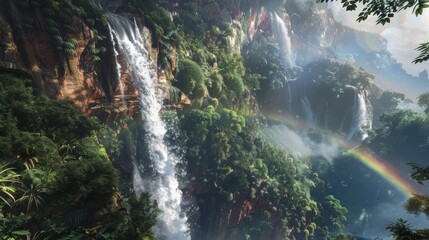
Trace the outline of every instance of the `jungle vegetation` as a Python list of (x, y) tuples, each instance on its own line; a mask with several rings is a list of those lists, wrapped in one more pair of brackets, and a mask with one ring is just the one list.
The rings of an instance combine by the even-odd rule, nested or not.
[[(300, 158), (267, 142), (259, 131), (264, 124), (264, 118), (257, 106), (275, 89), (281, 89), (288, 80), (296, 78), (300, 73), (288, 70), (278, 58), (279, 46), (268, 31), (256, 36), (252, 43), (241, 46), (242, 33), (247, 23), (250, 9), (263, 7), (272, 10), (284, 5), (286, 1), (214, 0), (202, 5), (193, 0), (162, 1), (144, 0), (131, 0), (119, 10), (139, 16), (151, 31), (153, 48), (157, 49), (157, 64), (172, 79), (169, 88), (171, 94), (170, 103), (175, 105), (183, 95), (192, 100), (192, 106), (178, 113), (180, 117), (176, 127), (180, 137), (171, 140), (175, 144), (187, 147), (183, 155), (184, 185), (192, 189), (182, 189), (197, 202), (199, 211), (189, 209), (191, 234), (196, 239), (203, 238), (209, 234), (211, 218), (232, 209), (240, 202), (258, 202), (258, 206), (228, 232), (230, 239), (257, 239), (274, 230), (297, 239), (352, 239), (344, 230), (348, 217), (355, 218), (357, 213), (342, 206), (362, 199), (347, 199), (340, 201), (336, 193), (325, 188), (342, 168), (340, 160), (326, 173), (333, 173), (329, 178), (316, 172), (323, 167), (312, 163), (310, 159)], [(109, 127), (94, 118), (86, 116), (69, 100), (56, 101), (33, 91), (30, 80), (7, 74), (0, 74), (0, 233), (8, 239), (34, 238), (51, 239), (155, 239), (151, 228), (155, 223), (157, 214), (162, 211), (146, 192), (138, 196), (133, 192), (129, 175), (123, 171), (123, 166), (138, 154), (136, 142), (141, 136), (141, 120), (123, 120)], [(415, 163), (413, 177), (421, 184), (428, 179), (428, 169), (419, 165), (428, 152), (428, 115), (408, 111), (394, 111), (397, 103), (404, 96), (386, 92), (380, 97), (379, 102), (389, 102), (389, 113), (381, 116), (379, 128), (372, 132), (365, 145), (387, 156), (406, 158)], [(66, 58), (74, 57), (77, 45), (76, 41), (60, 34), (68, 29), (72, 18), (82, 18), (92, 30), (94, 42), (105, 40), (105, 36), (97, 30), (107, 23), (100, 10), (92, 6), (89, 1), (27, 1), (19, 1), (19, 8), (24, 12), (34, 8), (41, 9), (58, 50)], [(305, 67), (335, 69), (326, 73), (325, 84), (334, 92), (342, 93), (345, 84), (354, 84), (358, 87), (368, 88), (371, 79), (369, 75), (348, 65), (338, 63), (314, 62)], [(409, 236), (420, 240), (423, 232), (414, 229), (401, 219), (387, 227), (396, 237)], [(410, 199), (406, 207), (411, 213), (428, 213), (428, 197), (417, 195)], [(103, 46), (94, 44), (93, 61), (98, 61)], [(9, 24), (0, 18), (0, 32), (11, 32)], [(418, 103), (427, 109), (427, 96), (422, 95)], [(422, 48), (422, 54), (415, 62), (427, 60), (426, 49)], [(380, 16), (380, 23), (388, 22), (389, 14)], [(35, 23), (30, 19), (24, 19), (29, 30)], [(351, 155), (343, 154), (340, 159), (354, 159)], [(177, 50), (177, 59), (172, 58), (172, 50)], [(406, 147), (407, 153), (397, 151)], [(196, 191), (198, 186), (204, 191)]]

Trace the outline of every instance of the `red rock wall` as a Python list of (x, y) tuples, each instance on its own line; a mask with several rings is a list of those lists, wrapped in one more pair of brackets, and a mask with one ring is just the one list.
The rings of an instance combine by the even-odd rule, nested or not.
[[(61, 33), (64, 39), (73, 38), (78, 41), (75, 56), (68, 59), (57, 49), (47, 28), (46, 20), (38, 8), (30, 12), (21, 12), (13, 0), (5, 0), (1, 5), (0, 12), (7, 11), (9, 25), (11, 30), (5, 37), (9, 42), (7, 49), (0, 56), (0, 68), (7, 72), (19, 71), (26, 72), (32, 76), (35, 88), (40, 91), (55, 99), (71, 99), (86, 113), (97, 116), (103, 121), (112, 121), (121, 116), (134, 114), (138, 108), (137, 93), (126, 71), (122, 72), (121, 78), (125, 87), (125, 106), (121, 100), (121, 94), (117, 77), (110, 74), (102, 66), (110, 62), (110, 66), (115, 65), (112, 52), (108, 49), (100, 62), (93, 62), (88, 50), (90, 45), (94, 45), (95, 41), (91, 38), (93, 34), (84, 21), (75, 17), (72, 24), (72, 29)], [(32, 19), (35, 24), (34, 28), (30, 31), (22, 26), (24, 16)], [(111, 7), (118, 5), (122, 1), (117, 1)], [(125, 70), (125, 63), (121, 63), (124, 67)], [(104, 32), (109, 31), (104, 28)]]

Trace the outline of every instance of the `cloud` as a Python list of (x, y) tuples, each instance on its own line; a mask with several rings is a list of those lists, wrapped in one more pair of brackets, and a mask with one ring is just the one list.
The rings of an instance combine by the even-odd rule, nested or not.
[(263, 131), (267, 139), (273, 144), (277, 146), (293, 152), (296, 154), (307, 157), (317, 156), (321, 156), (331, 162), (334, 158), (338, 156), (341, 150), (339, 146), (332, 141), (328, 139), (324, 139), (320, 142), (315, 142), (308, 138), (305, 134), (291, 129), (284, 125), (280, 125), (271, 126), (267, 128)]
[(391, 23), (384, 25), (376, 25), (376, 17), (370, 17), (365, 21), (359, 23), (356, 21), (359, 11), (363, 7), (359, 7), (358, 11), (345, 11), (340, 2), (334, 2), (328, 4), (336, 20), (351, 28), (382, 34), (388, 41), (387, 48), (399, 62), (403, 64), (404, 68), (411, 74), (416, 75), (428, 67), (427, 63), (415, 64), (411, 63), (413, 59), (418, 56), (418, 51), (414, 50), (420, 43), (429, 41), (429, 12), (428, 10), (421, 15), (417, 17), (411, 12), (411, 9), (396, 14)]

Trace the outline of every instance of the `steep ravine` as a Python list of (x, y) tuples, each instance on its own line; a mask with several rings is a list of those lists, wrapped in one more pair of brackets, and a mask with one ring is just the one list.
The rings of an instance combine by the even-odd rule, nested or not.
[[(336, 131), (354, 140), (361, 140), (365, 136), (361, 125), (371, 125), (372, 112), (368, 90), (373, 76), (332, 59), (328, 60), (314, 61), (320, 58), (335, 57), (321, 44), (314, 52), (309, 39), (301, 38), (307, 29), (297, 27), (297, 14), (290, 10), (277, 13), (260, 11), (261, 16), (252, 16), (248, 22), (254, 25), (254, 29), (245, 25), (245, 13), (238, 6), (221, 6), (237, 10), (228, 12), (213, 1), (196, 1), (206, 11), (218, 12), (229, 24), (224, 25), (206, 16), (201, 17), (213, 28), (202, 30), (195, 26), (197, 33), (185, 39), (181, 50), (177, 45), (163, 53), (160, 45), (165, 43), (165, 39), (150, 39), (163, 31), (151, 32), (147, 27), (147, 19), (124, 10), (124, 4), (129, 1), (115, 0), (103, 1), (105, 9), (127, 18), (135, 21), (145, 42), (145, 56), (150, 56), (156, 63), (143, 68), (154, 70), (156, 93), (146, 94), (153, 99), (140, 102), (139, 92), (147, 93), (143, 80), (138, 83), (133, 82), (137, 70), (131, 68), (128, 61), (134, 53), (119, 51), (122, 39), (113, 33), (119, 29), (75, 14), (68, 25), (61, 22), (53, 22), (48, 12), (42, 8), (33, 9), (21, 6), (15, 0), (5, 0), (0, 3), (0, 26), (0, 40), (8, 43), (0, 48), (0, 71), (32, 78), (34, 88), (54, 99), (72, 99), (87, 115), (96, 116), (103, 122), (112, 123), (127, 116), (133, 116), (139, 120), (160, 122), (159, 109), (170, 107), (180, 110), (183, 122), (192, 107), (201, 123), (192, 125), (191, 129), (183, 130), (186, 140), (174, 142), (188, 147), (182, 157), (196, 157), (182, 165), (188, 164), (188, 177), (182, 190), (187, 212), (180, 215), (178, 185), (174, 170), (179, 159), (173, 159), (174, 163), (163, 161), (169, 168), (144, 177), (147, 184), (136, 191), (157, 190), (167, 190), (166, 196), (174, 192), (178, 195), (159, 203), (168, 210), (179, 209), (169, 216), (172, 220), (158, 226), (157, 233), (167, 239), (171, 235), (187, 238), (214, 240), (250, 237), (249, 229), (257, 233), (251, 236), (261, 240), (278, 239), (305, 239), (314, 233), (321, 204), (310, 196), (310, 190), (318, 179), (301, 160), (268, 147), (248, 126), (253, 123), (244, 116), (278, 113), (298, 121), (305, 120), (309, 128), (320, 128)], [(259, 74), (255, 69), (244, 69), (242, 45), (248, 44), (249, 48), (256, 47), (244, 40), (258, 39), (258, 35), (269, 34), (277, 23), (277, 44), (281, 46), (277, 49), (283, 53), (280, 60), (286, 67), (289, 75), (281, 79), (282, 86), (276, 89), (264, 88), (271, 79), (259, 79), (265, 86), (250, 86), (249, 72)], [(133, 161), (147, 160), (145, 154), (155, 158), (170, 154), (164, 142), (166, 128), (162, 126), (156, 129), (140, 129), (135, 131), (148, 131), (126, 143), (126, 148), (134, 149), (133, 154), (124, 155), (122, 173), (132, 178)], [(178, 61), (184, 59), (203, 69), (206, 79), (190, 79), (187, 86), (183, 87), (173, 80)], [(212, 50), (218, 48), (218, 56), (209, 51), (207, 46), (194, 40), (207, 34), (216, 35), (206, 41)], [(166, 8), (175, 9), (167, 16), (171, 22), (183, 10), (168, 5), (168, 1), (161, 1)], [(164, 68), (156, 64), (161, 54), (168, 55), (171, 66)], [(64, 41), (61, 50), (53, 35), (52, 24), (59, 28), (58, 33)], [(162, 228), (171, 223), (176, 223), (180, 231), (164, 232)], [(176, 103), (170, 100), (171, 89), (182, 90)], [(151, 143), (163, 145), (154, 152), (145, 152)], [(229, 189), (228, 184), (240, 184), (246, 182), (244, 189)], [(162, 105), (161, 101), (154, 104), (155, 95), (160, 96), (171, 105)], [(206, 134), (212, 134), (207, 137), (191, 146), (190, 142)], [(162, 180), (173, 178), (172, 186), (166, 187)], [(201, 21), (184, 14), (191, 23)], [(268, 57), (262, 59), (267, 66), (273, 64)], [(148, 178), (159, 179), (157, 183), (149, 184)], [(303, 42), (299, 49), (293, 49), (299, 40)], [(181, 230), (187, 229), (187, 219), (191, 229), (184, 234)], [(226, 45), (227, 51), (221, 52), (219, 45)], [(158, 176), (167, 170), (169, 175), (163, 178)], [(183, 93), (186, 87), (193, 88), (189, 93)], [(323, 39), (327, 45), (333, 39)], [(204, 131), (192, 133), (201, 127)], [(223, 108), (235, 110), (222, 112)], [(270, 160), (272, 168), (266, 168)], [(219, 149), (210, 147), (219, 144)], [(265, 159), (269, 152), (271, 159)], [(240, 161), (248, 161), (242, 166)], [(277, 167), (285, 172), (277, 172)], [(267, 39), (276, 39), (270, 35)]]

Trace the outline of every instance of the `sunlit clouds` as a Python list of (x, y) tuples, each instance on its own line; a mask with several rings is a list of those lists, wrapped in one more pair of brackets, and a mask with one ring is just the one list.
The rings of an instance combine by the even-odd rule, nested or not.
[[(423, 13), (423, 15), (416, 17), (411, 11), (411, 9), (397, 14), (392, 20), (392, 22), (385, 25), (376, 25), (376, 17), (369, 17), (366, 21), (360, 22), (356, 21), (359, 11), (350, 12), (345, 10), (342, 6), (340, 2), (334, 2), (328, 4), (337, 20), (347, 26), (360, 30), (377, 33), (387, 39), (387, 49), (391, 52), (398, 62), (403, 64), (404, 67), (410, 74), (417, 75), (425, 69), (429, 69), (428, 63), (413, 64), (412, 62), (414, 58), (418, 56), (418, 51), (414, 50), (420, 43), (429, 41), (429, 12), (427, 11)], [(379, 46), (368, 44), (365, 47), (376, 50)], [(357, 41), (362, 43), (362, 38)]]

